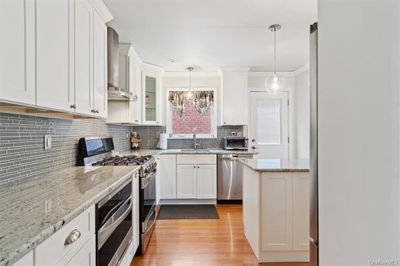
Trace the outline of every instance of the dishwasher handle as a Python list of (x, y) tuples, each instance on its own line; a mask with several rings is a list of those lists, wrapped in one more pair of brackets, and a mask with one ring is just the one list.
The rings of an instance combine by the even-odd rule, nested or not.
[(245, 159), (246, 158), (252, 158), (252, 155), (246, 154), (243, 155), (239, 154), (222, 154), (224, 155), (219, 155), (218, 158), (220, 160), (239, 160), (241, 158)]

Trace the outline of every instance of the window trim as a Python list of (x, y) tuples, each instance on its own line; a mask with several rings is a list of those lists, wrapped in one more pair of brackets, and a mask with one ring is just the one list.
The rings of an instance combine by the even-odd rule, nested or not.
[[(199, 88), (192, 88), (192, 91), (213, 91), (214, 95), (214, 103), (212, 108), (211, 125), (211, 134), (197, 134), (197, 139), (217, 139), (218, 116), (217, 101), (218, 103), (217, 94), (217, 88), (205, 88), (201, 87)], [(193, 134), (172, 134), (172, 111), (170, 107), (170, 104), (168, 100), (169, 92), (172, 91), (189, 91), (189, 88), (181, 88), (166, 88), (166, 95), (165, 99), (166, 105), (166, 132), (169, 136), (168, 139), (193, 139)]]

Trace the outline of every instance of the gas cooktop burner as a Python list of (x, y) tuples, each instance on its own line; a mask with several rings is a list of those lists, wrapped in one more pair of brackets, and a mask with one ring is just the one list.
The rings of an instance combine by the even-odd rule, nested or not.
[(141, 156), (130, 155), (128, 156), (113, 156), (97, 162), (92, 164), (92, 166), (109, 166), (128, 165), (143, 165), (153, 157), (151, 155)]

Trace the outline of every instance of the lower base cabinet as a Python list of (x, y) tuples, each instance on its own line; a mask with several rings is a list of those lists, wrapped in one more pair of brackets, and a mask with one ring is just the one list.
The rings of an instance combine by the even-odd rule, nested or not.
[(216, 165), (177, 165), (177, 199), (216, 199)]
[(62, 263), (58, 265), (77, 266), (95, 266), (96, 264), (96, 237), (92, 236), (90, 240), (69, 260), (66, 264)]
[(95, 243), (95, 207), (94, 205), (69, 222), (49, 238), (35, 248), (35, 265), (45, 266), (50, 265), (71, 265), (88, 266), (95, 265), (96, 244)]

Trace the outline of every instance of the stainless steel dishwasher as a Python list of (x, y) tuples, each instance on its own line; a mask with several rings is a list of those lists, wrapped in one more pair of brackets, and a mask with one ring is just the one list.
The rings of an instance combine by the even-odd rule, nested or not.
[(243, 176), (242, 169), (243, 165), (239, 161), (240, 158), (251, 158), (254, 156), (251, 154), (234, 153), (230, 154), (222, 154), (218, 155), (218, 176), (217, 174), (218, 199), (217, 197), (219, 203), (227, 202), (242, 201), (242, 180)]

